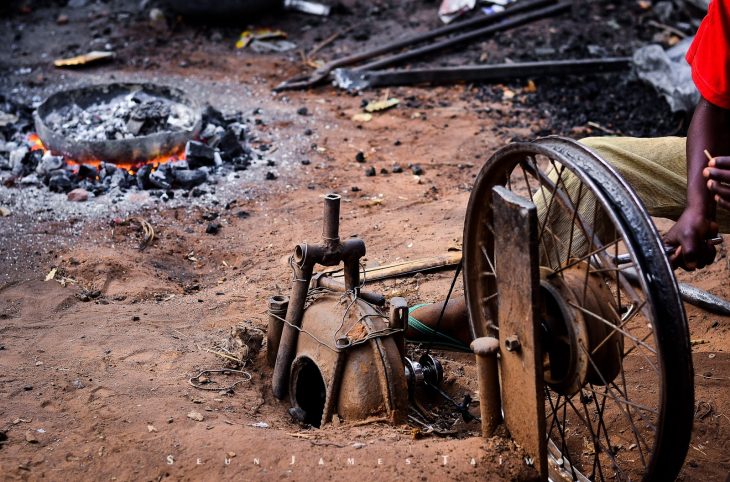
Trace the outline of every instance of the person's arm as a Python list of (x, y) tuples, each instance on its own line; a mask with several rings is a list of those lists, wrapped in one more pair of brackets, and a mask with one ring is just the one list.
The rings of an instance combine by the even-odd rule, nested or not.
[(678, 221), (669, 231), (665, 237), (665, 242), (678, 248), (670, 258), (673, 265), (690, 271), (713, 263), (716, 253), (715, 247), (705, 240), (717, 235), (715, 194), (710, 190), (705, 176), (708, 160), (704, 152), (706, 150), (712, 155), (730, 155), (730, 111), (719, 107), (702, 98), (696, 107), (689, 130), (687, 140), (687, 206)]

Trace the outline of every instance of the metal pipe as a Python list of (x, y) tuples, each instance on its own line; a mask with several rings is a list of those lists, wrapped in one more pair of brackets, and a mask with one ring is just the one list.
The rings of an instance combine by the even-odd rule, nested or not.
[(365, 253), (365, 243), (358, 239), (350, 239), (341, 244), (339, 237), (339, 211), (340, 195), (330, 194), (325, 196), (324, 219), (324, 244), (301, 244), (296, 246), (292, 257), (294, 274), (289, 305), (286, 316), (286, 325), (283, 329), (276, 358), (272, 380), (272, 390), (276, 398), (282, 399), (287, 395), (291, 365), (294, 359), (307, 296), (313, 275), (313, 269), (316, 264), (333, 266), (345, 261), (345, 289), (355, 291), (359, 286), (359, 260)]
[(289, 296), (276, 295), (269, 298), (268, 307), (268, 312), (269, 316), (267, 334), (267, 362), (270, 367), (274, 367), (284, 324), (282, 320), (286, 317), (287, 310), (289, 302)]
[(480, 408), (482, 427), (482, 436), (491, 437), (502, 421), (502, 413), (499, 376), (497, 356), (499, 349), (499, 340), (492, 337), (481, 337), (473, 341), (470, 346), (476, 355), (480, 402)]
[(286, 325), (283, 330), (276, 358), (272, 380), (272, 388), (275, 398), (282, 399), (286, 396), (290, 368), (294, 358), (298, 336), (309, 286), (312, 276), (314, 263), (311, 258), (306, 258), (307, 245), (298, 245), (295, 254), (299, 254), (302, 260), (301, 264), (294, 263), (294, 279), (292, 283), (291, 295), (286, 317)]
[(448, 38), (442, 41), (404, 52), (359, 66), (355, 70), (376, 70), (380, 68), (414, 58), (491, 34), (499, 32), (513, 28), (554, 15), (562, 13), (568, 10), (571, 6), (571, 1), (562, 1), (560, 3), (512, 17), (495, 24), (471, 31), (463, 34)]
[(335, 83), (338, 87), (349, 90), (361, 90), (375, 87), (426, 84), (439, 84), (459, 82), (500, 82), (513, 80), (519, 78), (538, 78), (552, 76), (595, 74), (626, 70), (631, 67), (631, 58), (627, 57), (616, 58), (545, 61), (469, 66), (415, 69), (402, 69), (381, 71), (350, 69), (338, 69), (335, 73)]
[(341, 382), (347, 356), (347, 352), (351, 345), (351, 340), (346, 336), (336, 339), (335, 346), (338, 351), (329, 385), (326, 391), (325, 403), (321, 423), (323, 425), (330, 423), (333, 417), (335, 404), (339, 397)]
[[(343, 292), (347, 291), (345, 285), (342, 281), (334, 279), (330, 276), (325, 276), (321, 273), (313, 276), (311, 288), (321, 287), (329, 289), (336, 292)], [(384, 306), (386, 301), (385, 297), (382, 294), (368, 291), (359, 291), (356, 296), (367, 302), (377, 306)]]
[(428, 40), (455, 32), (462, 32), (466, 29), (492, 23), (515, 14), (554, 3), (554, 0), (529, 0), (519, 3), (501, 12), (488, 16), (482, 16), (467, 20), (450, 24), (439, 28), (402, 39), (363, 52), (359, 52), (342, 58), (333, 60), (309, 75), (300, 76), (288, 80), (275, 87), (273, 91), (278, 91), (290, 89), (300, 89), (313, 86), (325, 79), (334, 69), (357, 63)]
[(344, 275), (345, 285), (347, 290), (357, 290), (360, 286), (360, 260), (366, 253), (365, 243), (359, 239), (349, 239), (342, 243), (341, 256), (344, 263)]
[(337, 194), (332, 193), (324, 196), (324, 212), (323, 235), (325, 243), (335, 243), (339, 242), (339, 226), (340, 204), (341, 197)]

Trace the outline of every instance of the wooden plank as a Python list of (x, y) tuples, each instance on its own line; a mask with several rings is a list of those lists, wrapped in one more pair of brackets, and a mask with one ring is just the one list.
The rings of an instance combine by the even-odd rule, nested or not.
[(539, 344), (538, 314), (539, 288), (538, 224), (536, 206), (501, 186), (493, 187), (493, 203), (495, 239), (495, 257), (499, 298), (498, 315), (502, 388), (502, 399), (505, 423), (514, 441), (524, 448), (531, 457), (543, 480), (547, 480), (548, 472), (546, 446), (545, 405), (542, 365), (542, 356)]

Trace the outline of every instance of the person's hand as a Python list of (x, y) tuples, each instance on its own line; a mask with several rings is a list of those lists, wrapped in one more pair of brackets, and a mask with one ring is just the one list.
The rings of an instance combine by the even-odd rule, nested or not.
[(671, 265), (675, 268), (680, 267), (688, 271), (692, 271), (703, 268), (713, 262), (716, 254), (716, 247), (707, 240), (718, 235), (718, 224), (707, 218), (704, 213), (687, 208), (680, 217), (677, 222), (667, 233), (664, 238), (665, 243), (676, 248), (669, 258)]
[(723, 156), (713, 158), (708, 162), (708, 167), (703, 170), (703, 174), (707, 181), (707, 187), (713, 195), (718, 207), (728, 210), (730, 210), (730, 157)]

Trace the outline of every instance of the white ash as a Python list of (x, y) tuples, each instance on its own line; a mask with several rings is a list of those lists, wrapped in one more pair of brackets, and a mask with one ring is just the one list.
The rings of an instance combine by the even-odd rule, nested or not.
[(76, 104), (49, 114), (46, 120), (50, 128), (72, 141), (101, 141), (126, 139), (163, 132), (189, 130), (194, 126), (195, 114), (193, 110), (182, 104), (137, 92), (131, 94), (118, 96), (111, 99), (96, 103), (84, 108)]

